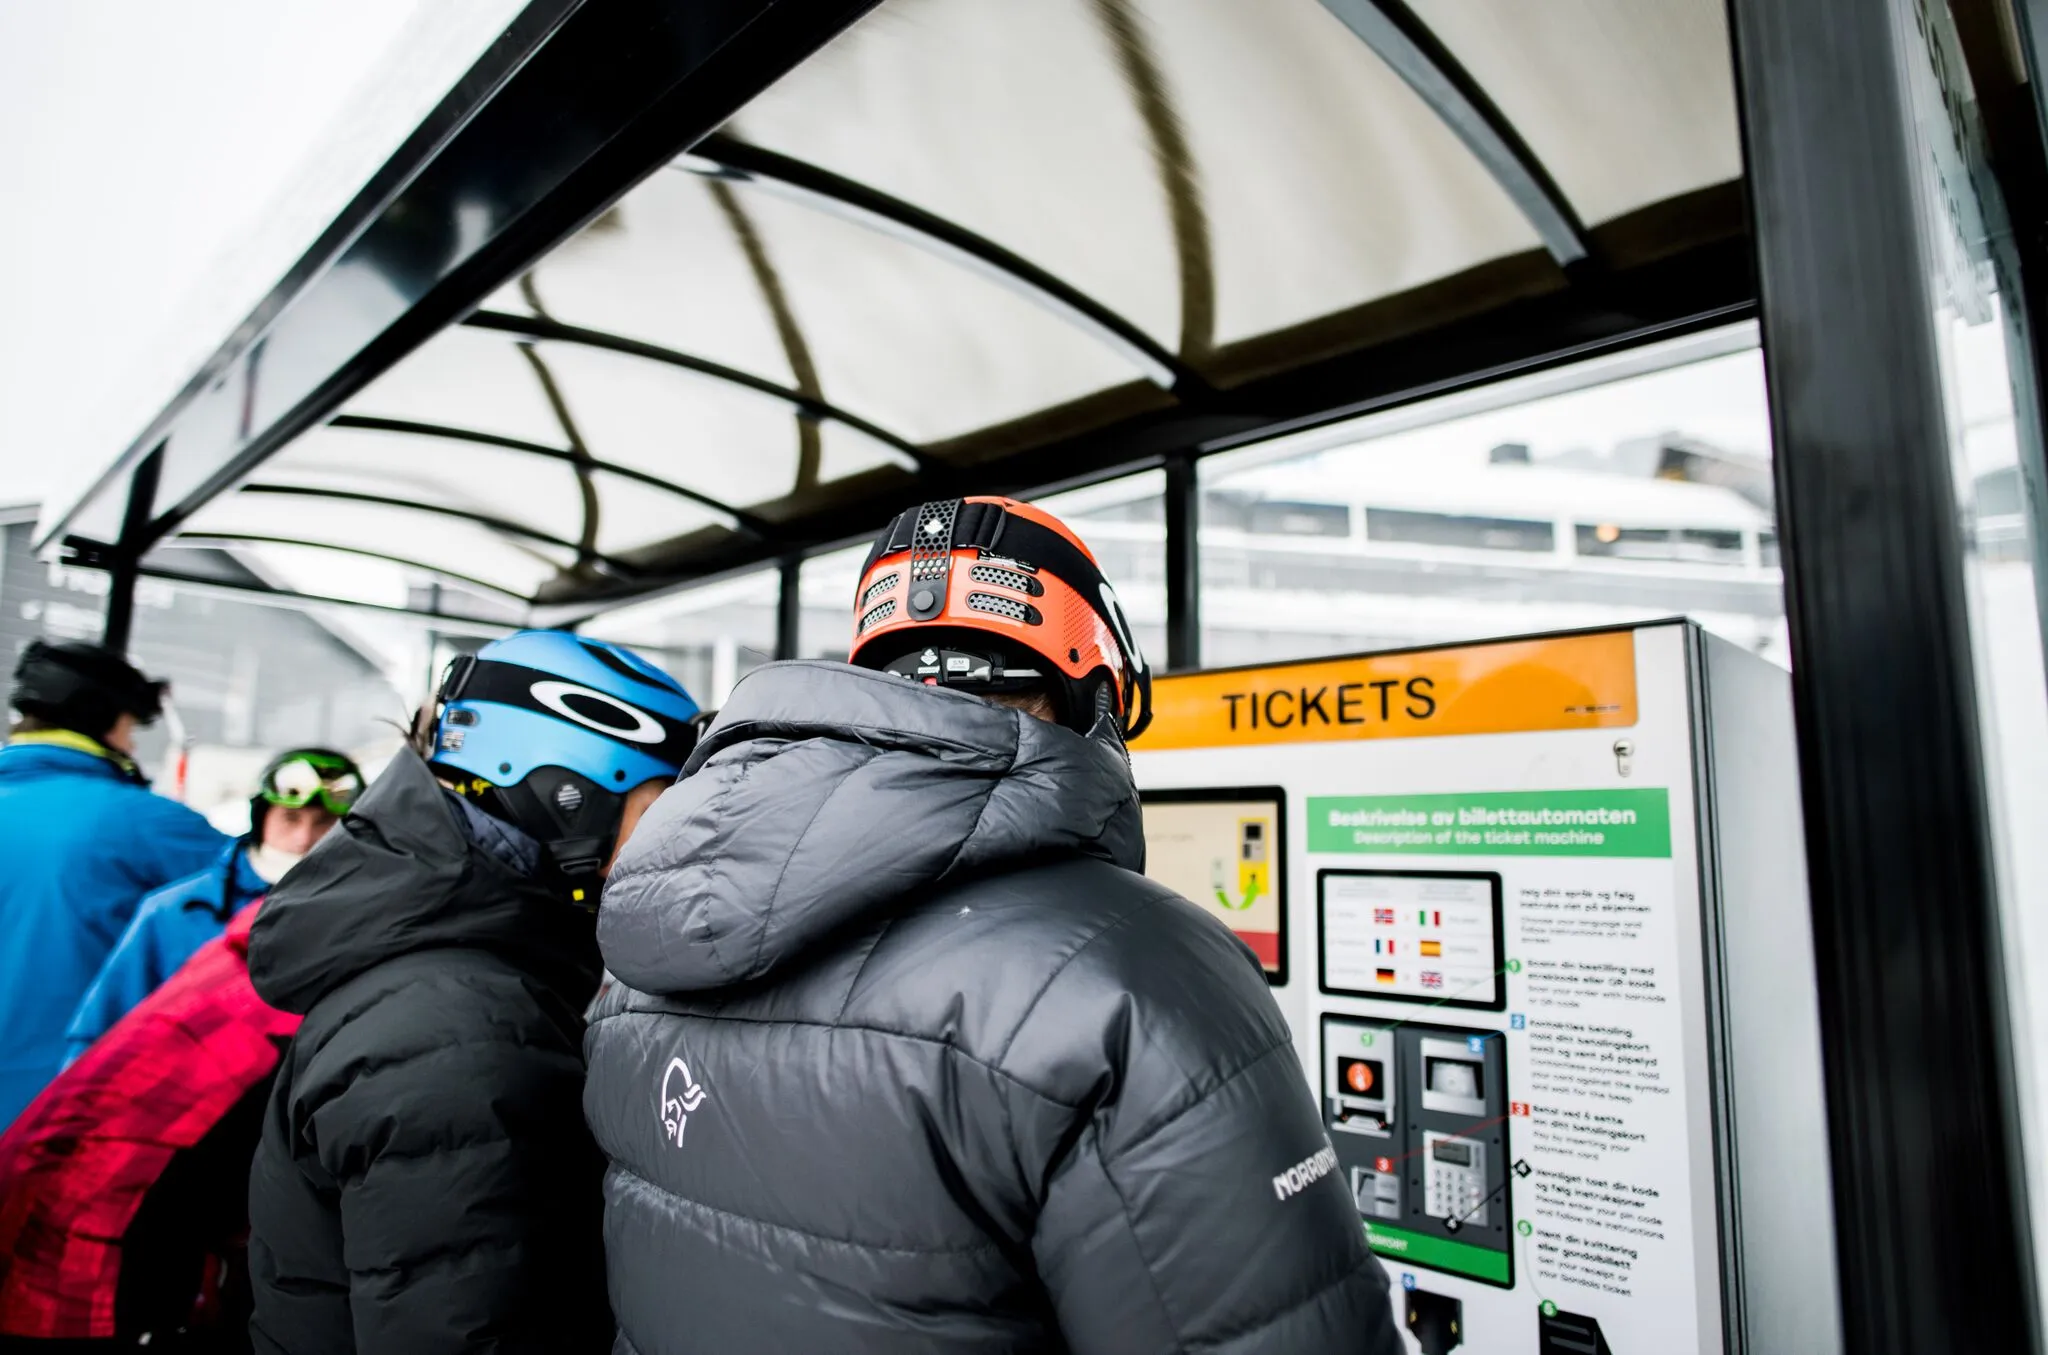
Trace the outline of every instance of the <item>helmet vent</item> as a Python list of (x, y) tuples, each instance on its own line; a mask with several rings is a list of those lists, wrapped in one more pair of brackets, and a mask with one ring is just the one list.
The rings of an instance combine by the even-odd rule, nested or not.
[(859, 606), (865, 608), (873, 604), (878, 597), (890, 591), (896, 584), (900, 577), (899, 572), (892, 570), (872, 583), (862, 594)]
[(892, 598), (884, 601), (864, 614), (858, 624), (858, 633), (864, 633), (869, 629), (879, 624), (895, 613), (899, 604)]
[(943, 579), (948, 571), (953, 543), (953, 532), (961, 501), (953, 500), (928, 503), (920, 508), (912, 544), (911, 577), (914, 582)]
[(1043, 585), (1028, 575), (1007, 569), (981, 564), (973, 567), (969, 573), (973, 582), (991, 586), (1013, 589), (1029, 596), (1039, 596), (1043, 591)]
[(974, 592), (969, 594), (967, 605), (970, 610), (991, 614), (1029, 625), (1041, 624), (1043, 619), (1036, 608), (1016, 600), (988, 593)]
[(558, 808), (565, 814), (574, 815), (583, 806), (584, 798), (582, 790), (572, 782), (565, 781), (556, 789), (553, 798)]

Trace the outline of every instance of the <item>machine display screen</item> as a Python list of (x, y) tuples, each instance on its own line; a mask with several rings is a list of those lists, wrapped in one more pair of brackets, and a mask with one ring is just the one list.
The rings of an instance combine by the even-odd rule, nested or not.
[(1471, 1148), (1469, 1144), (1447, 1139), (1439, 1139), (1434, 1141), (1431, 1147), (1431, 1153), (1434, 1160), (1450, 1165), (1468, 1167), (1472, 1165)]
[(1317, 878), (1323, 990), (1328, 992), (1448, 1006), (1500, 1010), (1505, 1004), (1500, 876), (1492, 873), (1323, 870)]
[(1287, 982), (1284, 828), (1285, 795), (1279, 788), (1247, 787), (1149, 791), (1141, 795), (1146, 851), (1145, 873), (1217, 917), (1254, 951), (1272, 984)]

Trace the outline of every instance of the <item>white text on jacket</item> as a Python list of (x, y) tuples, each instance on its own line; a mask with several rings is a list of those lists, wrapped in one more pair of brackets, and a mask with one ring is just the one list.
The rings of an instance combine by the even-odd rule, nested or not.
[(1277, 1200), (1284, 1201), (1336, 1170), (1338, 1163), (1333, 1147), (1325, 1146), (1322, 1150), (1272, 1179)]

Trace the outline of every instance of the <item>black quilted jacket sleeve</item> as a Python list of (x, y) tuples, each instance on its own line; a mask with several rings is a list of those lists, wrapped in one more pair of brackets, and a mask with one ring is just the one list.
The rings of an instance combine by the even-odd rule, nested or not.
[(307, 1355), (319, 1352), (595, 1352), (609, 1349), (612, 1328), (602, 1295), (599, 1184), (602, 1163), (580, 1119), (580, 1021), (504, 967), (445, 952), (396, 960), (333, 994), (312, 1012), (273, 1100), (251, 1186), (257, 1349)]
[[(1328, 1162), (1329, 1145), (1287, 1029), (1255, 964), (1220, 927), (1169, 923), (1186, 904), (1159, 898), (1090, 944), (1054, 978), (1008, 1051), (1005, 1066), (1029, 1088), (1013, 1111), (1023, 1156), (1047, 1164), (1032, 1253), (1074, 1355), (1140, 1355), (1141, 1351), (1286, 1352), (1290, 1355), (1396, 1355), (1402, 1349), (1391, 1314), (1385, 1270), (1369, 1251), (1355, 1206)], [(1079, 1029), (1108, 1033), (1092, 1043), (1074, 1038)]]

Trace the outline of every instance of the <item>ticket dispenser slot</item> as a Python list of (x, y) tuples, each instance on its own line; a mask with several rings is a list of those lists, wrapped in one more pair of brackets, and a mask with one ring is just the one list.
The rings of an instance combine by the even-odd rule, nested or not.
[(1326, 1025), (1323, 1086), (1328, 1127), (1335, 1132), (1386, 1138), (1394, 1134), (1397, 1105), (1395, 1073), (1396, 1043), (1388, 1027), (1366, 1022), (1331, 1020)]
[(1439, 1039), (1422, 1039), (1421, 1044), (1423, 1082), (1420, 1100), (1424, 1110), (1483, 1118), (1487, 1107), (1486, 1067), (1483, 1049), (1475, 1051), (1470, 1042)]
[(1325, 1120), (1356, 1207), (1365, 1219), (1398, 1220), (1403, 1204), (1397, 1081), (1398, 1045), (1395, 1031), (1387, 1025), (1355, 1019), (1329, 1018), (1324, 1021), (1323, 1088)]

